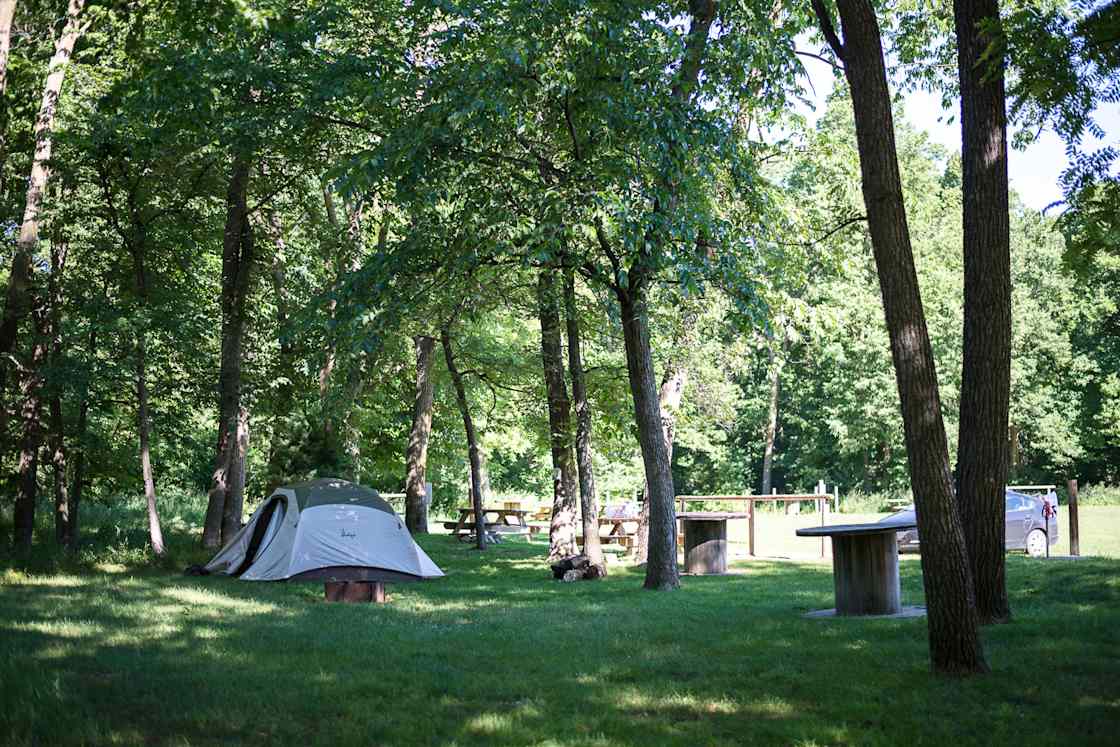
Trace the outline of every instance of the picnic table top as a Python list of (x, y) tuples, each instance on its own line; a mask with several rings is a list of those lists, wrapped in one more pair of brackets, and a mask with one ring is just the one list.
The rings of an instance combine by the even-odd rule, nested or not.
[(807, 537), (865, 535), (903, 531), (916, 528), (916, 522), (879, 522), (862, 524), (835, 525), (803, 528), (796, 530), (796, 535)]
[(677, 512), (677, 518), (688, 520), (706, 520), (704, 521), (735, 519), (745, 519), (749, 517), (749, 514), (745, 512), (735, 512), (690, 511), (686, 512)]
[[(524, 509), (517, 509), (497, 507), (483, 507), (482, 509), (483, 513), (497, 513), (517, 515), (529, 514), (534, 512)], [(460, 507), (459, 510), (461, 514), (469, 514), (474, 512), (474, 507)]]

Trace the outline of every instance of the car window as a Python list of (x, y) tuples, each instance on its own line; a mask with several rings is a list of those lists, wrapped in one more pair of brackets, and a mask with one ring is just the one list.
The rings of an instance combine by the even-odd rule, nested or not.
[(1018, 496), (1006, 496), (1006, 506), (1005, 510), (1008, 512), (1015, 511), (1022, 509), (1024, 506), (1022, 499)]

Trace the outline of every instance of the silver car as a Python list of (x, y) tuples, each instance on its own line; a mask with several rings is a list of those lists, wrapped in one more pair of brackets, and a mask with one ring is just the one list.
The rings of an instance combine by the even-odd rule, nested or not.
[[(1047, 537), (1050, 545), (1056, 545), (1059, 535), (1057, 516), (1057, 497), (1053, 492), (1040, 496), (1026, 494), (1007, 489), (1005, 493), (1006, 537), (1006, 550), (1025, 550), (1030, 556), (1039, 557), (1046, 554)], [(917, 530), (911, 529), (897, 534), (900, 552), (918, 552), (920, 547)], [(915, 523), (915, 508), (911, 505), (881, 520), (881, 523)]]

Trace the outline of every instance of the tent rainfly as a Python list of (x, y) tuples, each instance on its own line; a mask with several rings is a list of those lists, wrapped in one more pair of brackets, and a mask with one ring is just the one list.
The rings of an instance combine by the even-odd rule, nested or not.
[(341, 582), (398, 582), (440, 577), (445, 575), (415, 542), (394, 510), (375, 490), (339, 479), (327, 478), (278, 488), (254, 513), (248, 522), (205, 567), (206, 572), (230, 575), (245, 580), (283, 580)]

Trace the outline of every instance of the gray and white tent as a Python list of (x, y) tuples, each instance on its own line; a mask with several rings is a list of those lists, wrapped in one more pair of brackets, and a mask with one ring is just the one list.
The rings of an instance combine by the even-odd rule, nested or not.
[(403, 581), (411, 581), (443, 576), (442, 572), (412, 538), (404, 524), (392, 508), (376, 491), (344, 480), (327, 478), (278, 488), (254, 513), (248, 522), (205, 567), (206, 572), (230, 575), (246, 580)]

